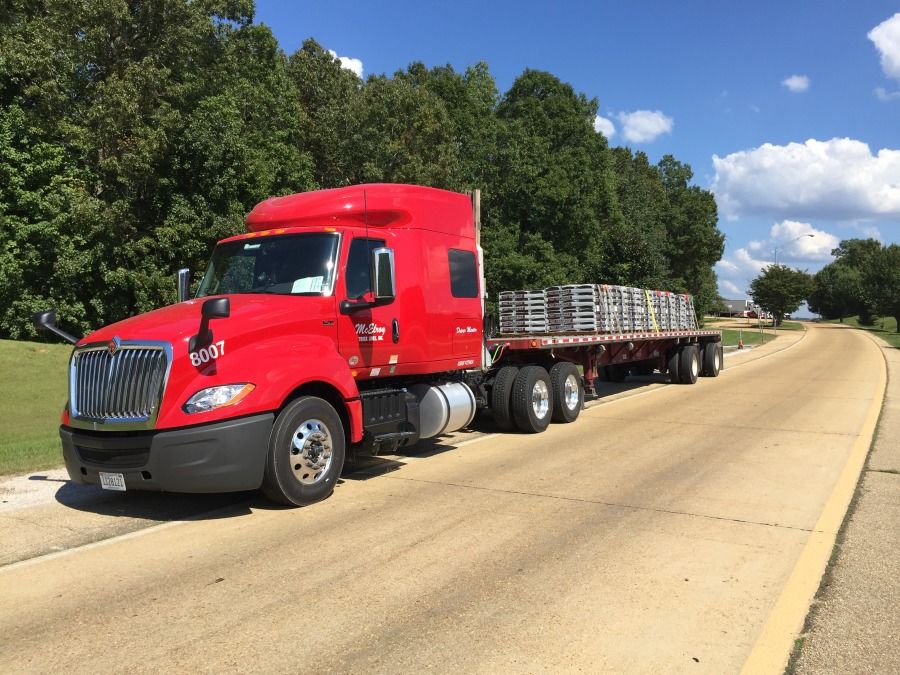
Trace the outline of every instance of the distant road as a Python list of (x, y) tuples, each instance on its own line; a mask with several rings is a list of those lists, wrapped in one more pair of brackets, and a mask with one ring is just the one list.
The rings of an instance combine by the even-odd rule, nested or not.
[[(701, 379), (696, 386), (654, 385), (647, 393), (592, 406), (575, 425), (553, 425), (546, 434), (475, 436), (458, 446), (378, 461), (369, 470), (346, 476), (328, 501), (298, 510), (273, 509), (256, 497), (208, 498), (215, 516), (146, 527), (155, 516), (147, 503), (172, 500), (170, 495), (104, 495), (106, 515), (93, 513), (90, 506), (36, 505), (76, 530), (101, 515), (108, 521), (110, 509), (118, 508), (131, 533), (60, 553), (42, 555), (38, 534), (30, 539), (34, 558), (0, 569), (0, 671), (260, 671), (261, 672), (738, 672), (748, 657), (800, 558), (872, 409), (880, 400), (879, 378), (885, 366), (876, 345), (858, 331), (811, 325), (806, 335), (785, 337), (789, 350), (767, 345), (756, 353), (770, 356), (737, 366), (734, 358), (719, 379)], [(0, 536), (6, 554), (19, 544)]]

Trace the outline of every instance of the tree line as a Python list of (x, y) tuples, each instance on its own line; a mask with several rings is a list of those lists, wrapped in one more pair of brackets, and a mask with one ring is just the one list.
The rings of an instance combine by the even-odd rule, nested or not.
[(692, 293), (700, 313), (717, 299), (714, 266), (725, 246), (712, 193), (691, 184), (692, 168), (669, 155), (653, 165), (645, 153), (610, 146), (592, 126), (599, 104), (547, 72), (525, 70), (502, 95), (486, 64), (478, 62), (463, 71), (414, 63), (390, 76), (373, 75), (362, 81), (312, 39), (288, 56), (280, 47), (268, 26), (254, 23), (251, 0), (8, 0), (0, 12), (0, 337), (32, 337), (31, 314), (55, 305), (62, 325), (82, 331), (175, 301), (174, 271), (184, 265), (201, 274), (213, 242), (242, 230), (244, 216), (256, 202), (273, 195), (366, 182), (404, 182), (458, 190), (481, 188), (488, 292), (495, 298), (498, 290), (582, 282), (630, 284)]
[(750, 293), (756, 303), (765, 310), (773, 313), (777, 322), (785, 315), (796, 310), (804, 300), (808, 302), (809, 309), (827, 319), (837, 319), (841, 321), (848, 316), (858, 315), (860, 324), (873, 325), (879, 317), (894, 317), (900, 328), (900, 244), (882, 245), (877, 239), (844, 239), (831, 253), (835, 259), (813, 275), (782, 265), (770, 265), (751, 284)]

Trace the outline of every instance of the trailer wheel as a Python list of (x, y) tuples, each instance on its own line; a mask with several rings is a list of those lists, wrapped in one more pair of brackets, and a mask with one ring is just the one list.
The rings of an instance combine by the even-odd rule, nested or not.
[(669, 375), (671, 384), (677, 384), (681, 383), (680, 368), (680, 350), (676, 348), (669, 353), (667, 361), (667, 371)]
[(717, 377), (721, 369), (722, 358), (720, 351), (720, 343), (709, 342), (704, 345), (703, 350), (703, 367), (701, 375), (705, 377)]
[(334, 409), (326, 400), (306, 395), (293, 401), (285, 407), (276, 419), (271, 433), (262, 488), (262, 492), (272, 501), (293, 506), (307, 505), (322, 500), (331, 494), (342, 470), (345, 458), (345, 437), (342, 421)]
[(519, 368), (515, 366), (503, 366), (498, 372), (493, 382), (491, 394), (491, 408), (496, 426), (502, 431), (508, 432), (515, 430), (516, 426), (512, 416), (511, 407), (511, 399), (514, 382), (519, 372)]
[(553, 422), (570, 423), (576, 420), (583, 406), (584, 394), (582, 379), (576, 366), (569, 362), (561, 361), (552, 366), (549, 372), (552, 391), (553, 410), (552, 417)]
[(512, 392), (511, 407), (516, 426), (522, 431), (529, 433), (539, 433), (544, 431), (550, 423), (553, 413), (553, 406), (552, 387), (548, 373), (542, 366), (530, 365), (521, 369), (516, 378)]
[(696, 383), (700, 370), (700, 362), (699, 353), (697, 347), (693, 345), (684, 345), (680, 351), (679, 361), (680, 381), (683, 384), (692, 384)]

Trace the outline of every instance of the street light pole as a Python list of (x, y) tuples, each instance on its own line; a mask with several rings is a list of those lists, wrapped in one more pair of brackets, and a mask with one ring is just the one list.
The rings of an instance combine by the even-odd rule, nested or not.
[[(786, 247), (790, 244), (804, 237), (808, 237), (812, 238), (816, 235), (813, 233), (806, 233), (802, 234), (783, 244), (780, 248), (784, 249)], [(773, 266), (777, 266), (777, 253), (780, 247), (775, 246), (773, 250)], [(777, 334), (777, 319), (773, 312), (773, 332)]]

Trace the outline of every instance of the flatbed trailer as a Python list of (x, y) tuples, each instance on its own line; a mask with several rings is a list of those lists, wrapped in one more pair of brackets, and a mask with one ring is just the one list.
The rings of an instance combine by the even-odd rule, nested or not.
[(540, 385), (521, 374), (526, 368), (534, 369), (539, 379), (543, 373), (549, 374), (548, 398), (552, 399), (552, 418), (558, 422), (571, 422), (576, 419), (585, 401), (597, 398), (596, 380), (621, 382), (631, 373), (650, 375), (656, 371), (669, 375), (671, 383), (694, 384), (698, 377), (717, 377), (723, 365), (722, 334), (717, 330), (678, 330), (604, 334), (531, 334), (499, 335), (485, 340), (492, 363), (488, 402), (499, 427), (504, 430), (542, 431), (546, 425), (539, 422), (542, 417), (535, 393), (531, 407), (522, 395), (517, 396), (514, 387), (540, 389)]

